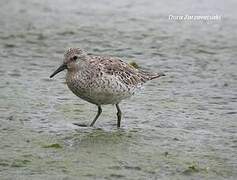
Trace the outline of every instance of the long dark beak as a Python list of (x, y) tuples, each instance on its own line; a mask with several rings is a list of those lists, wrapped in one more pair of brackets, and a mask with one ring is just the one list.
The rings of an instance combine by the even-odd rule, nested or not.
[(62, 64), (55, 72), (50, 75), (50, 79), (51, 78), (60, 72), (66, 69), (67, 69), (67, 65), (66, 64)]

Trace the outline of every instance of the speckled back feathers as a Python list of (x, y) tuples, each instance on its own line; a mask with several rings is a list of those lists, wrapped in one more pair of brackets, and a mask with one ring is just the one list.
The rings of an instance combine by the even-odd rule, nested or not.
[(102, 72), (108, 75), (112, 75), (118, 78), (120, 81), (128, 86), (136, 86), (144, 83), (149, 80), (153, 79), (160, 76), (159, 74), (150, 73), (143, 70), (137, 69), (130, 65), (122, 61), (121, 59), (112, 57), (92, 56), (91, 55), (91, 59), (89, 61), (92, 66), (94, 66), (97, 71), (98, 74), (102, 74), (99, 72)]

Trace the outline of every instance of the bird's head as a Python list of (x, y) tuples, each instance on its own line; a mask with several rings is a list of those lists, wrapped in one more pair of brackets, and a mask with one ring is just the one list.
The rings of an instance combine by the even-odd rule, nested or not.
[(56, 69), (50, 76), (50, 78), (51, 78), (60, 72), (66, 69), (69, 71), (72, 71), (78, 67), (78, 63), (81, 61), (86, 60), (87, 56), (87, 54), (82, 50), (78, 48), (69, 48), (64, 55), (64, 57), (63, 64)]

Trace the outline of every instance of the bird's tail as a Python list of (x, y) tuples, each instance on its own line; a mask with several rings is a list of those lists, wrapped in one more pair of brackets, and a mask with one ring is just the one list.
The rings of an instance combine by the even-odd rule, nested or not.
[(143, 70), (139, 69), (139, 72), (146, 78), (144, 79), (150, 80), (161, 77), (161, 76), (165, 76), (165, 74), (160, 72), (161, 73), (153, 73)]
[(157, 78), (162, 77), (160, 76), (165, 76), (165, 74), (163, 73), (156, 73), (156, 75), (154, 75), (150, 76), (150, 78), (151, 80)]

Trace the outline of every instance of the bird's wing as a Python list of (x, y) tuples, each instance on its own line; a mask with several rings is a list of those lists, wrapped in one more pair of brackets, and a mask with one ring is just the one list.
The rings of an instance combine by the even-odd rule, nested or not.
[(94, 62), (99, 69), (101, 71), (107, 74), (116, 76), (121, 82), (127, 85), (131, 85), (136, 86), (141, 84), (152, 78), (148, 73), (138, 69), (134, 68), (133, 66), (126, 63), (121, 60), (122, 59), (111, 57), (106, 57), (94, 56), (92, 61), (94, 61)]

